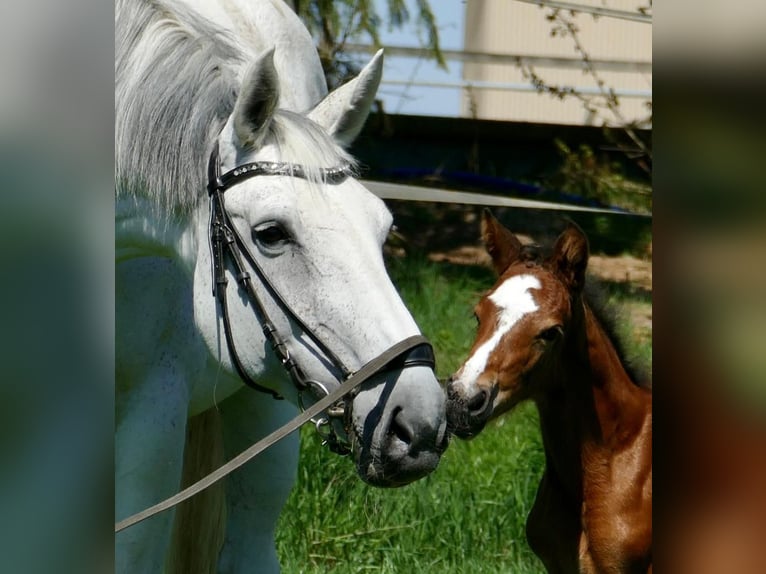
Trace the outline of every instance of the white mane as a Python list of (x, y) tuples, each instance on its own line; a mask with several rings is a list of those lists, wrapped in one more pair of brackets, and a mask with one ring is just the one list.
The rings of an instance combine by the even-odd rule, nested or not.
[[(207, 161), (213, 142), (233, 110), (239, 88), (238, 72), (245, 64), (245, 49), (232, 42), (224, 30), (180, 4), (170, 0), (118, 0), (116, 6), (115, 43), (116, 59), (115, 82), (115, 158), (117, 195), (140, 195), (151, 200), (160, 213), (189, 213), (205, 193)], [(282, 161), (303, 164), (312, 173), (311, 167), (329, 167), (343, 163), (352, 163), (350, 157), (318, 126), (303, 116), (278, 109), (264, 144), (277, 144)]]

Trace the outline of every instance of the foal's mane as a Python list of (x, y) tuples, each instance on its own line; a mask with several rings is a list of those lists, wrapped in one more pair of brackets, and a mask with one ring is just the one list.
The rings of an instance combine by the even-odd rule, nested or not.
[(650, 366), (644, 363), (633, 353), (628, 352), (624, 337), (619, 334), (619, 326), (624, 320), (624, 311), (608, 302), (606, 289), (603, 283), (592, 275), (587, 275), (584, 292), (584, 299), (591, 311), (613, 345), (620, 361), (632, 382), (638, 386), (650, 390), (652, 385)]
[[(608, 301), (608, 295), (605, 285), (597, 277), (587, 273), (583, 294), (583, 301), (588, 307), (614, 347), (620, 362), (633, 383), (642, 388), (651, 389), (650, 367), (640, 361), (638, 357), (628, 352), (625, 340), (619, 333), (619, 326), (623, 319), (623, 311)], [(543, 266), (544, 258), (544, 253), (550, 253), (551, 249), (543, 249), (540, 245), (531, 244), (523, 246), (518, 258), (529, 266)]]
[[(117, 195), (146, 196), (161, 213), (188, 214), (205, 194), (207, 163), (212, 144), (233, 110), (240, 87), (240, 75), (246, 60), (245, 51), (223, 30), (179, 2), (172, 0), (117, 0), (115, 30), (115, 167)], [(309, 179), (318, 182), (320, 177), (318, 168), (352, 163), (350, 158), (323, 129), (304, 116), (284, 110), (277, 110), (264, 142), (278, 145), (282, 161), (306, 165)]]

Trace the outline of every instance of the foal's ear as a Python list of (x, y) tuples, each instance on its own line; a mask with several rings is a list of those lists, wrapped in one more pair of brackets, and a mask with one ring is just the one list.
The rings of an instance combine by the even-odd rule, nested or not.
[(481, 234), (486, 250), (492, 259), (493, 267), (499, 276), (512, 263), (517, 260), (522, 249), (522, 245), (516, 236), (501, 224), (493, 215), (489, 209), (484, 209), (482, 214), (481, 229)]
[(278, 77), (274, 63), (274, 47), (257, 57), (245, 75), (233, 112), (233, 126), (236, 134), (242, 146), (252, 149), (258, 147), (265, 136), (277, 105), (279, 97), (279, 84)]
[(327, 96), (308, 114), (309, 118), (327, 130), (341, 145), (346, 146), (350, 145), (361, 130), (366, 120), (375, 97), (382, 74), (383, 64), (383, 50), (379, 50), (357, 77), (333, 91)]
[(570, 221), (568, 226), (558, 237), (549, 261), (553, 269), (572, 290), (581, 290), (584, 284), (589, 252), (588, 241), (585, 234), (577, 225)]

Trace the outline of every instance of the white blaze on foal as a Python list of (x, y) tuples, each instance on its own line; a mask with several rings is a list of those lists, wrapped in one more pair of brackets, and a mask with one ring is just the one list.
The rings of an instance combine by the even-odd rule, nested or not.
[(498, 309), (498, 320), (496, 329), (492, 336), (479, 346), (467, 361), (459, 373), (455, 383), (466, 391), (474, 385), (485, 369), (489, 358), (505, 334), (509, 332), (518, 321), (527, 314), (536, 311), (538, 307), (529, 289), (538, 289), (542, 286), (536, 277), (529, 275), (521, 275), (509, 278), (488, 296)]

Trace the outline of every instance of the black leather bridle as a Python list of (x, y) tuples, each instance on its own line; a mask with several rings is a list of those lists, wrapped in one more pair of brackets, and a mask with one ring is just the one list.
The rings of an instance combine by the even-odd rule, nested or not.
[[(213, 294), (217, 299), (223, 319), (225, 335), (229, 352), (238, 374), (247, 385), (256, 390), (270, 394), (276, 399), (283, 399), (278, 393), (255, 382), (246, 371), (235, 346), (230, 323), (226, 293), (227, 277), (227, 259), (231, 263), (237, 282), (252, 303), (253, 310), (267, 340), (298, 392), (299, 407), (303, 410), (303, 394), (308, 391), (318, 400), (330, 393), (327, 385), (307, 377), (290, 353), (283, 338), (279, 334), (255, 289), (245, 261), (257, 276), (258, 280), (288, 318), (306, 334), (330, 363), (341, 373), (343, 380), (347, 380), (354, 374), (343, 362), (295, 312), (269, 279), (238, 233), (225, 208), (224, 192), (231, 187), (255, 176), (287, 176), (307, 179), (307, 171), (300, 165), (277, 162), (256, 162), (244, 164), (220, 175), (219, 143), (216, 143), (208, 163), (208, 192), (210, 200), (209, 238), (212, 254), (213, 280)], [(348, 439), (339, 437), (330, 423), (331, 418), (340, 418), (348, 434), (350, 422), (351, 401), (360, 388), (361, 380), (344, 397), (324, 412), (324, 416), (312, 419), (325, 442), (334, 453), (345, 454), (351, 452)], [(424, 337), (414, 338), (410, 347), (392, 356), (390, 361), (373, 373), (369, 374), (366, 379), (383, 372), (417, 366), (426, 366), (435, 370), (435, 361), (432, 347)], [(351, 174), (348, 166), (319, 169), (319, 174), (326, 183), (335, 184), (343, 181)]]

